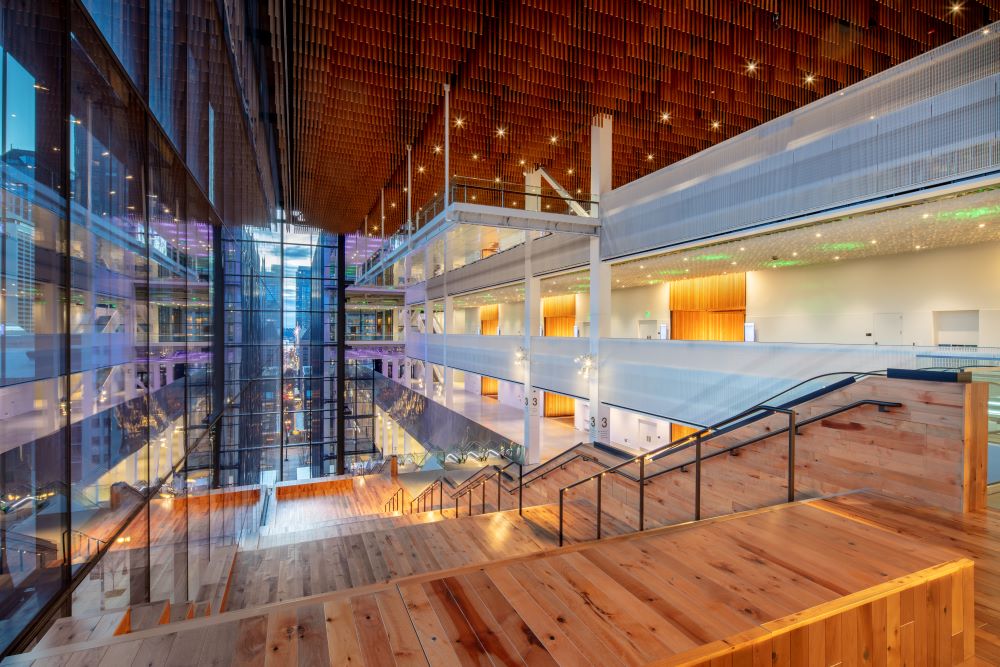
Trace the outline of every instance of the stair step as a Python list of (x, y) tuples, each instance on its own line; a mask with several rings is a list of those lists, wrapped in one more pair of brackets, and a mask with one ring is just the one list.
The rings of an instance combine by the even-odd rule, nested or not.
[(127, 612), (122, 610), (103, 614), (86, 617), (69, 617), (57, 619), (37, 644), (36, 648), (47, 648), (67, 645), (78, 642), (105, 638), (124, 633), (126, 629)]
[(136, 632), (152, 628), (158, 625), (163, 625), (170, 622), (170, 602), (167, 600), (160, 601), (130, 606), (129, 612), (128, 632)]

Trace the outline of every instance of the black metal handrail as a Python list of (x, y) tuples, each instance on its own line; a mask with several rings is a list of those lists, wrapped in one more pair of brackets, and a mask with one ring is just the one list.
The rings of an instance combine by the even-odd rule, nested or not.
[(443, 512), (443, 505), (444, 485), (445, 477), (442, 476), (432, 482), (419, 494), (409, 501), (409, 513), (414, 513), (414, 503), (417, 507), (417, 511), (427, 511), (428, 494), (432, 512), (434, 508), (434, 491), (436, 487), (440, 489), (439, 510)]
[[(765, 405), (757, 405), (687, 436), (683, 437), (654, 450), (641, 454), (605, 470), (588, 476), (561, 488), (559, 492), (559, 546), (564, 544), (564, 498), (566, 492), (585, 483), (596, 480), (596, 537), (600, 540), (602, 532), (602, 484), (605, 474), (619, 472), (623, 468), (637, 463), (639, 467), (639, 500), (638, 515), (639, 531), (645, 530), (645, 486), (654, 476), (647, 477), (645, 473), (646, 462), (695, 447), (695, 459), (658, 472), (656, 476), (695, 464), (695, 476), (694, 519), (701, 520), (701, 470), (703, 461), (719, 454), (730, 452), (784, 433), (788, 434), (787, 489), (787, 501), (792, 502), (795, 497), (795, 438), (799, 428), (834, 415), (865, 405), (877, 405), (882, 412), (889, 407), (901, 407), (900, 403), (872, 400), (862, 400), (840, 407), (796, 424), (796, 411), (790, 408)], [(750, 417), (767, 416), (773, 414), (784, 414), (788, 419), (788, 425), (780, 429), (755, 436), (707, 457), (702, 456), (702, 446), (705, 439), (732, 432), (723, 428)]]
[[(883, 412), (890, 408), (902, 407), (902, 403), (869, 399), (863, 399), (798, 422), (795, 426), (797, 430), (816, 422), (858, 407), (869, 405), (878, 407), (879, 411)], [(738, 450), (786, 432), (788, 427), (783, 427), (775, 431), (767, 432), (730, 446), (715, 451), (702, 457), (702, 462), (723, 454), (735, 455)], [(644, 481), (648, 482), (662, 475), (678, 470), (683, 472), (685, 468), (695, 462), (693, 458), (687, 462), (673, 465), (646, 476)], [(679, 446), (674, 453), (690, 448), (692, 444)], [(719, 433), (712, 436), (716, 437), (725, 434)]]
[[(459, 498), (467, 494), (469, 498), (469, 514), (472, 515), (472, 492), (477, 488), (482, 488), (482, 513), (486, 513), (486, 483), (495, 476), (497, 480), (497, 511), (501, 510), (502, 477), (504, 472), (513, 465), (517, 465), (519, 470), (518, 483), (515, 487), (518, 491), (518, 507), (519, 515), (523, 515), (523, 464), (518, 461), (511, 461), (500, 468), (495, 464), (490, 464), (494, 471), (484, 477), (480, 477), (475, 485), (471, 485), (472, 478), (464, 482), (454, 493), (450, 494), (455, 501), (455, 507), (456, 519), (459, 514)], [(484, 469), (480, 469), (473, 477), (480, 474)], [(507, 493), (513, 493), (512, 489)]]
[(403, 487), (397, 487), (396, 491), (392, 495), (384, 504), (384, 512), (399, 511), (403, 500), (405, 499), (405, 493)]

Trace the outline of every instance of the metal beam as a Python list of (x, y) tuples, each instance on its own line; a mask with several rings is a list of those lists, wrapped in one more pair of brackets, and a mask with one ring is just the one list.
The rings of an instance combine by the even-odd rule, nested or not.
[(574, 199), (564, 187), (559, 184), (544, 168), (540, 167), (537, 170), (541, 175), (563, 199), (565, 199), (570, 208), (575, 212), (577, 216), (586, 217), (591, 217), (590, 212), (583, 208), (583, 206)]
[(593, 236), (599, 234), (600, 224), (596, 218), (553, 213), (518, 210), (502, 207), (455, 202), (447, 209), (446, 222), (502, 228), (589, 235)]

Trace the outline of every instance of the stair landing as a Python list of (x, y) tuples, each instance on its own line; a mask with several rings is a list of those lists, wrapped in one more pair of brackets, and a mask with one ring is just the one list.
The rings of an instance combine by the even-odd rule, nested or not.
[(855, 664), (894, 651), (910, 664), (972, 664), (973, 636), (971, 562), (954, 550), (833, 511), (829, 501), (810, 501), (516, 557), (484, 565), (459, 567), (443, 572), (405, 577), (391, 583), (321, 595), (164, 626), (129, 636), (10, 658), (8, 663), (134, 664), (154, 646), (166, 665), (184, 659), (185, 664), (356, 664), (362, 665), (565, 664), (630, 665), (651, 664), (760, 665)]

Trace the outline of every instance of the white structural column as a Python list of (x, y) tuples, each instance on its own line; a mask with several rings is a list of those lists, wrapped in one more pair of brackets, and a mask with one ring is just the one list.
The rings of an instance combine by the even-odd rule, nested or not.
[[(612, 189), (612, 116), (605, 114), (599, 114), (592, 119), (591, 134), (591, 194), (599, 197)], [(591, 215), (596, 217), (600, 208), (592, 204)]]
[[(444, 342), (443, 351), (444, 375), (443, 379), (444, 385), (444, 389), (445, 405), (449, 408), (453, 408), (453, 370), (448, 364), (448, 336), (449, 332), (454, 330), (453, 323), (453, 314), (454, 302), (453, 297), (445, 295), (444, 300), (443, 325)], [(447, 292), (447, 283), (445, 283), (445, 288)]]
[(541, 206), (540, 197), (537, 195), (541, 193), (541, 183), (542, 177), (541, 170), (536, 169), (524, 174), (525, 180), (525, 198), (524, 207), (526, 211), (541, 211)]
[(533, 359), (531, 342), (533, 334), (540, 326), (540, 280), (534, 277), (531, 258), (532, 232), (528, 232), (525, 248), (524, 275), (524, 341), (522, 345), (524, 349), (524, 357), (521, 362), (524, 368), (524, 427), (523, 431), (524, 463), (533, 465), (541, 462), (540, 421), (539, 407), (541, 401), (540, 392), (532, 384), (531, 364)]
[(450, 332), (454, 331), (453, 322), (453, 299), (449, 294), (448, 283), (449, 265), (447, 235), (447, 230), (442, 235), (443, 275), (443, 299), (444, 305), (442, 323), (442, 338), (443, 342), (442, 351), (443, 376), (445, 405), (450, 409), (453, 405), (453, 372), (449, 365), (448, 352), (449, 345), (448, 336)]
[(392, 422), (390, 426), (391, 430), (391, 451), (393, 455), (397, 454), (399, 449), (398, 444), (398, 438), (400, 429), (398, 423)]
[(407, 144), (407, 184), (406, 188), (407, 196), (407, 203), (406, 224), (408, 237), (412, 234), (413, 230), (412, 219), (412, 146)]
[(600, 402), (600, 384), (599, 380), (601, 364), (600, 349), (600, 339), (608, 337), (610, 317), (610, 265), (601, 262), (599, 237), (591, 237), (590, 242), (590, 303), (589, 348), (590, 363), (589, 374), (590, 436), (592, 441), (610, 443), (610, 408)]
[[(602, 262), (600, 254), (600, 236), (590, 238), (590, 305), (589, 352), (591, 363), (589, 373), (590, 436), (592, 441), (610, 443), (610, 408), (602, 403), (600, 397), (600, 371), (602, 363), (600, 352), (600, 340), (610, 335), (610, 296), (611, 286), (610, 265)], [(609, 115), (601, 114), (593, 118), (591, 130), (591, 190), (593, 195), (599, 196), (612, 189), (612, 120)], [(597, 215), (598, 209), (592, 206), (591, 215)]]
[(444, 87), (444, 167), (445, 177), (443, 197), (444, 208), (447, 208), (450, 198), (450, 121), (450, 85), (446, 83)]

